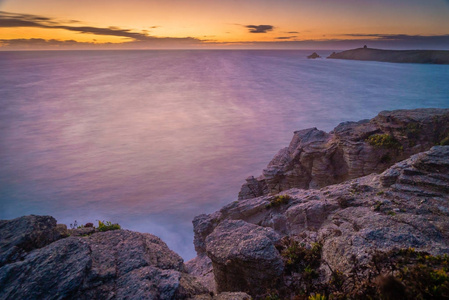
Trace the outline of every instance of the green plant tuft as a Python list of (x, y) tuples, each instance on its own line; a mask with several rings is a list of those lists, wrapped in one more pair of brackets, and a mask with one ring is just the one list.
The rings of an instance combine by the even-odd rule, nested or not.
[(274, 293), (272, 293), (269, 294), (262, 299), (266, 300), (281, 300), (281, 299), (278, 294), (273, 292)]
[(374, 134), (367, 138), (366, 141), (371, 145), (378, 148), (390, 149), (403, 150), (403, 148), (401, 144), (392, 135), (388, 134)]
[(382, 202), (378, 201), (376, 201), (374, 207), (374, 211), (380, 211), (381, 207), (383, 204)]
[(278, 207), (282, 205), (288, 204), (289, 202), (289, 201), (293, 198), (288, 195), (279, 195), (275, 197), (271, 199), (270, 198), (270, 203), (265, 206), (268, 209)]
[(118, 224), (113, 224), (109, 221), (103, 222), (105, 221), (98, 221), (98, 230), (102, 232), (106, 231), (115, 230), (121, 229), (121, 226)]
[[(362, 264), (355, 255), (350, 258), (350, 271), (345, 273), (331, 267), (321, 256), (321, 244), (307, 245), (285, 237), (277, 247), (280, 252), (285, 264), (286, 275), (299, 279), (289, 286), (290, 291), (282, 290), (268, 292), (269, 300), (276, 299), (321, 300), (330, 299), (334, 300), (365, 299), (381, 300), (392, 299), (417, 300), (434, 299), (449, 299), (449, 254), (433, 256), (426, 252), (417, 251), (413, 248), (395, 249), (387, 252), (375, 251), (370, 262)], [(329, 282), (319, 282), (316, 276), (321, 275), (321, 267), (327, 265), (331, 272)]]
[(313, 295), (312, 295), (308, 297), (308, 300), (326, 300), (326, 297), (325, 296), (318, 293)]

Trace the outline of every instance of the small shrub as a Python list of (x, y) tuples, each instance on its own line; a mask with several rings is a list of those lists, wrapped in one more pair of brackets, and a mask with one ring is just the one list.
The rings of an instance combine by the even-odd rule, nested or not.
[(329, 283), (329, 285), (335, 288), (336, 290), (341, 291), (343, 286), (346, 279), (345, 275), (340, 271), (338, 270), (334, 270), (336, 271), (332, 271), (331, 277)]
[(384, 274), (393, 272), (396, 281), (401, 283), (407, 288), (408, 296), (406, 299), (447, 299), (449, 292), (449, 255), (439, 256), (441, 255), (433, 256), (425, 252), (419, 252), (409, 247), (408, 249), (394, 250), (384, 253), (379, 252), (374, 255), (372, 263), (375, 269), (378, 270)]
[(299, 299), (306, 299), (313, 292), (320, 291), (316, 285), (316, 284), (320, 274), (321, 257), (322, 249), (322, 244), (318, 243), (312, 243), (310, 246), (288, 238), (283, 238), (281, 245), (276, 246), (278, 249), (284, 262), (284, 270), (286, 275), (296, 276), (300, 279), (292, 284), (292, 288), (294, 288)]
[(313, 295), (312, 295), (308, 297), (308, 300), (326, 300), (326, 297), (325, 296), (318, 293)]
[[(320, 257), (314, 255), (321, 252), (321, 246), (317, 243), (308, 248), (290, 239), (283, 240), (285, 249), (281, 253), (284, 259), (294, 256), (296, 262), (301, 268), (297, 269), (300, 275), (300, 283), (294, 288), (295, 299), (302, 300), (321, 300), (330, 299), (334, 300), (365, 299), (402, 299), (406, 300), (443, 299), (449, 299), (449, 254), (433, 256), (426, 252), (417, 251), (413, 248), (395, 249), (387, 252), (375, 251), (370, 262), (362, 265), (355, 255), (350, 259), (351, 271), (347, 273), (343, 273), (338, 270), (334, 270)], [(319, 270), (318, 266), (322, 263), (327, 265), (331, 272), (331, 279), (326, 283), (320, 283), (312, 279)], [(314, 257), (315, 264), (311, 264), (310, 257)], [(286, 300), (287, 297), (280, 297)]]
[(100, 221), (97, 222), (99, 222), (98, 226), (98, 230), (102, 232), (106, 231), (115, 230), (121, 229), (121, 226), (118, 224), (113, 224), (109, 221), (104, 222)]
[(89, 223), (91, 222), (87, 223), (84, 225), (84, 227), (89, 228), (93, 228), (93, 226), (94, 228), (93, 223)]
[(402, 150), (403, 148), (402, 146), (392, 135), (388, 134), (374, 134), (367, 138), (366, 141), (371, 145), (377, 148), (391, 149)]
[(290, 240), (286, 242), (285, 248), (281, 251), (281, 255), (284, 259), (287, 270), (298, 272), (312, 273), (311, 270), (319, 267), (321, 263), (321, 256), (322, 244), (318, 243), (313, 243), (310, 248), (307, 248), (305, 244), (300, 244), (298, 241)]
[(275, 197), (271, 199), (270, 198), (270, 203), (266, 205), (267, 210), (268, 209), (278, 207), (285, 204), (288, 204), (289, 202), (292, 198), (288, 195), (279, 195)]
[(408, 139), (418, 139), (421, 133), (421, 128), (419, 124), (417, 123), (408, 123), (404, 131), (405, 134)]
[(397, 214), (393, 211), (389, 211), (388, 210), (387, 215), (394, 216)]

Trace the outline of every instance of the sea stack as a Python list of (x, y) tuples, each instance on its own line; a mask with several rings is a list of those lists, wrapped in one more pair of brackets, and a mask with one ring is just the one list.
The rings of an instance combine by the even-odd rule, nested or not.
[(320, 56), (315, 52), (310, 55), (306, 57), (309, 59), (313, 59), (320, 58)]

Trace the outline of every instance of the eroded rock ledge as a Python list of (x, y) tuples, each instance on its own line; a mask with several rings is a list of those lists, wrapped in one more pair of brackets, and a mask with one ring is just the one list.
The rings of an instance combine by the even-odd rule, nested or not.
[(290, 298), (298, 290), (292, 287), (297, 282), (301, 282), (301, 276), (288, 269), (290, 260), (296, 259), (283, 244), (292, 245), (321, 245), (306, 251), (320, 251), (320, 260), (310, 274), (316, 274), (315, 285), (319, 286), (328, 282), (335, 273), (345, 277), (352, 272), (355, 260), (359, 266), (368, 266), (377, 250), (385, 253), (389, 251), (412, 248), (416, 251), (424, 251), (433, 255), (449, 254), (449, 146), (435, 146), (428, 151), (417, 154), (394, 165), (381, 174), (373, 174), (322, 188), (305, 190), (295, 188), (284, 191), (280, 195), (264, 196), (236, 201), (209, 215), (200, 215), (194, 219), (195, 245), (199, 256), (187, 265), (203, 261), (204, 271), (203, 282), (214, 275), (217, 291), (246, 291), (255, 298), (264, 298), (274, 289), (279, 296)]
[(247, 199), (276, 193), (293, 188), (308, 189), (315, 189), (371, 174), (381, 172), (397, 162), (406, 159), (412, 155), (429, 149), (440, 142), (449, 135), (449, 109), (417, 109), (411, 110), (382, 111), (374, 119), (355, 122), (348, 122), (342, 123), (329, 133), (313, 128), (296, 131), (289, 146), (279, 151), (259, 178), (249, 177), (239, 193), (239, 199)]

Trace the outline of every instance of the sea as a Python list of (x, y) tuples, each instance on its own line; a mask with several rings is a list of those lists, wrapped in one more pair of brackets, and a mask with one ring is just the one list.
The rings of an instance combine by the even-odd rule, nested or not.
[[(0, 52), (0, 219), (10, 219), (29, 214), (50, 215), (69, 227), (101, 220), (119, 224), (125, 229), (155, 234), (161, 238), (186, 261), (194, 257), (192, 218), (198, 215), (212, 212), (237, 199), (238, 191), (249, 175), (258, 176), (277, 152), (288, 145), (295, 130), (315, 127), (329, 132), (341, 122), (372, 118), (382, 110), (409, 109), (425, 107), (449, 108), (449, 65), (406, 64), (305, 58), (314, 51), (226, 50), (179, 50), (131, 51), (42, 51)], [(317, 51), (322, 57), (328, 56), (332, 51)]]

